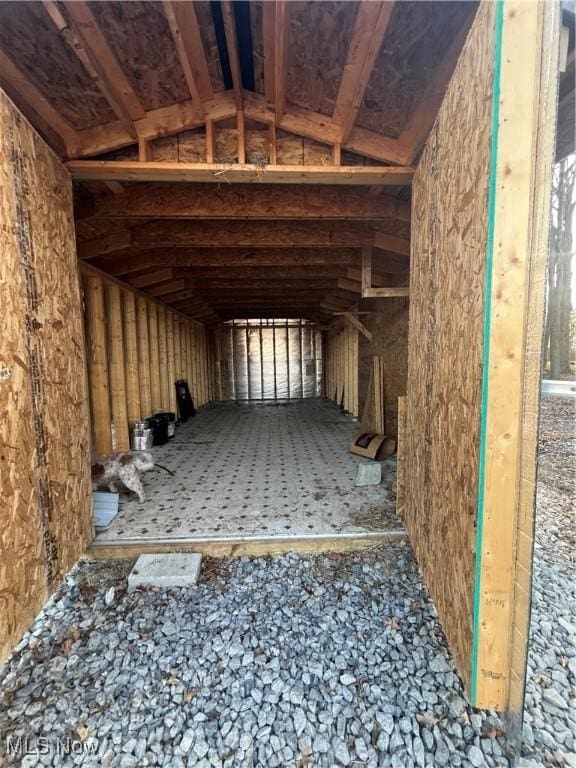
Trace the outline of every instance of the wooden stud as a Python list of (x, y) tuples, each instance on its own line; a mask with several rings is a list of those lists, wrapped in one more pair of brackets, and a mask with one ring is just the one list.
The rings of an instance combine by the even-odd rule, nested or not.
[(140, 136), (138, 139), (138, 158), (140, 163), (147, 163), (153, 160), (153, 155), (151, 145), (149, 141), (144, 138)]
[(216, 143), (215, 124), (213, 120), (207, 120), (205, 125), (206, 137), (206, 162), (209, 164), (214, 164), (216, 157)]
[(405, 446), (407, 423), (407, 396), (402, 396), (398, 398), (398, 422), (397, 445), (397, 473), (396, 496), (396, 514), (402, 521), (405, 516), (405, 499), (406, 465)]
[(130, 426), (141, 419), (140, 400), (140, 394), (137, 327), (136, 310), (136, 301), (134, 293), (129, 290), (122, 290), (122, 307), (125, 353), (125, 368), (127, 411), (128, 422)]
[(152, 411), (157, 412), (162, 410), (162, 396), (160, 380), (159, 342), (158, 325), (158, 313), (159, 307), (154, 303), (149, 303), (148, 308), (149, 341), (150, 347), (150, 369), (151, 399)]
[(103, 283), (98, 277), (85, 277), (84, 282), (84, 292), (86, 308), (86, 330), (88, 374), (90, 393), (92, 428), (95, 456), (100, 457), (109, 456), (113, 451), (111, 427), (111, 413), (110, 402), (105, 305)]
[(333, 145), (332, 150), (332, 161), (333, 165), (337, 166), (341, 166), (341, 145), (342, 144), (338, 143)]
[(242, 165), (246, 164), (246, 138), (245, 127), (244, 112), (239, 109), (237, 116), (237, 125), (238, 163)]
[(174, 322), (173, 332), (174, 338), (174, 359), (176, 380), (182, 379), (181, 350), (180, 327), (180, 316), (174, 315)]
[[(556, 10), (543, 5), (507, 0), (503, 4), (497, 152), (492, 190), (494, 238), (487, 244), (491, 291), (486, 298), (490, 318), (489, 337), (485, 338), (483, 398), (477, 536), (476, 603), (471, 687), (474, 706), (501, 710), (507, 706), (512, 662), (514, 600), (521, 601), (523, 588), (527, 607), (519, 611), (527, 633), (529, 619), (530, 559), (524, 577), (519, 579), (515, 564), (523, 474), (529, 472), (533, 481), (525, 485), (527, 514), (533, 514), (538, 416), (537, 408), (525, 413), (525, 399), (531, 387), (538, 391), (541, 366), (542, 313), (534, 328), (527, 327), (530, 290), (535, 275), (531, 259), (539, 258), (538, 288), (531, 297), (542, 302), (545, 290), (544, 261), (537, 249), (547, 250), (547, 236), (533, 240), (535, 209), (536, 167), (548, 185), (545, 206), (549, 206), (550, 173), (553, 163), (553, 122), (550, 102), (555, 103), (559, 27), (544, 41), (543, 29), (546, 17), (556, 17)], [(526, 359), (527, 336), (533, 333), (536, 339), (534, 360)], [(548, 109), (548, 122), (541, 124), (541, 111)], [(532, 446), (524, 453), (524, 445), (528, 440)], [(535, 407), (538, 396), (529, 394)], [(555, 57), (550, 55), (552, 41)]]
[(163, 307), (158, 307), (158, 325), (159, 357), (160, 385), (161, 392), (162, 410), (169, 411), (170, 401), (168, 370), (167, 341), (166, 317), (167, 309)]
[(137, 331), (140, 393), (141, 417), (145, 419), (152, 415), (151, 375), (150, 362), (150, 350), (148, 316), (148, 301), (142, 296), (137, 296), (136, 300), (137, 320)]
[(167, 310), (166, 317), (167, 339), (168, 380), (169, 392), (169, 412), (177, 413), (176, 395), (175, 384), (176, 380), (175, 363), (174, 332), (174, 326), (175, 316), (173, 312)]
[(105, 287), (106, 303), (109, 380), (109, 388), (112, 420), (115, 437), (115, 451), (126, 451), (130, 449), (129, 431), (128, 424), (123, 331), (123, 326), (120, 288), (114, 284), (107, 284)]
[(277, 161), (276, 129), (275, 122), (271, 122), (268, 127), (268, 165), (276, 165)]

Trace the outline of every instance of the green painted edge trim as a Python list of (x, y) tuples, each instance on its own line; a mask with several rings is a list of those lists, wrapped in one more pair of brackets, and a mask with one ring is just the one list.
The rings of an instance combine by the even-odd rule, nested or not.
[(489, 386), (490, 340), (492, 318), (491, 308), (496, 199), (497, 195), (497, 173), (501, 80), (503, 23), (504, 17), (504, 0), (497, 0), (496, 6), (492, 110), (487, 239), (486, 252), (486, 271), (484, 295), (483, 344), (480, 420), (479, 472), (478, 479), (475, 576), (474, 581), (472, 644), (470, 696), (472, 706), (476, 703), (477, 689), (482, 562), (483, 524), (485, 496), (486, 455), (487, 443), (487, 418)]

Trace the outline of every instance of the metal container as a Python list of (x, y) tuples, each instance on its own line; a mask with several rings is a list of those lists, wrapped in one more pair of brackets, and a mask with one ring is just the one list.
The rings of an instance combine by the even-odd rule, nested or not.
[(153, 446), (153, 430), (148, 425), (148, 421), (141, 421), (136, 423), (135, 421), (132, 432), (132, 449), (135, 451), (147, 451)]

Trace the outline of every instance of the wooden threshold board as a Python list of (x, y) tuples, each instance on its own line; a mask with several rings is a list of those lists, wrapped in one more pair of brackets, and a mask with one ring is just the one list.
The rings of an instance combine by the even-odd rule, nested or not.
[(115, 543), (106, 542), (101, 544), (95, 539), (81, 559), (109, 559), (136, 558), (143, 553), (196, 552), (215, 557), (257, 556), (272, 555), (293, 552), (312, 555), (327, 552), (341, 552), (369, 550), (385, 544), (405, 542), (408, 536), (403, 529), (366, 534), (348, 534), (332, 536), (278, 537), (259, 538), (199, 539), (190, 538), (172, 539), (129, 539)]

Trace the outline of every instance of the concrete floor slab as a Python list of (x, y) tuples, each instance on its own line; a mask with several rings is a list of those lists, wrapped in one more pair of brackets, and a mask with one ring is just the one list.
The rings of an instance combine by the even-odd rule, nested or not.
[(403, 529), (395, 513), (396, 458), (383, 462), (382, 485), (355, 487), (355, 481), (360, 458), (349, 453), (348, 442), (359, 430), (359, 424), (330, 402), (318, 398), (300, 401), (253, 403), (226, 402), (204, 409), (193, 419), (178, 428), (175, 440), (153, 449), (154, 460), (174, 472), (173, 477), (159, 469), (143, 476), (147, 499), (143, 504), (131, 495), (121, 494), (119, 514), (107, 529), (98, 533), (96, 544), (192, 538), (196, 540), (217, 540), (277, 537), (328, 536), (374, 533)]

